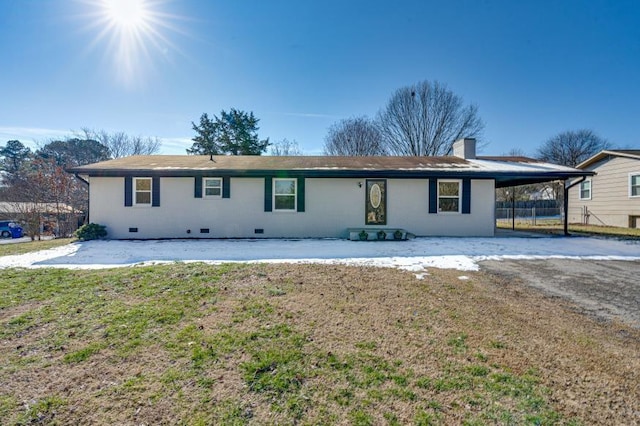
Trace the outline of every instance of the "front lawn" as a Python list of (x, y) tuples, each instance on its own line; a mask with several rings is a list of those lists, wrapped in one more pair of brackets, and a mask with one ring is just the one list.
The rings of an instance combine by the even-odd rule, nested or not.
[[(569, 233), (593, 236), (606, 236), (617, 237), (640, 238), (640, 228), (629, 228), (608, 226), (573, 224), (569, 224), (568, 229)], [(538, 220), (534, 226), (530, 221), (520, 220), (516, 220), (516, 230), (530, 231), (557, 234), (562, 234), (564, 231), (564, 225), (558, 220)], [(497, 228), (508, 229), (512, 229), (512, 223), (509, 221), (501, 220), (497, 221)]]
[(16, 243), (0, 244), (0, 256), (16, 255), (48, 249), (68, 244), (75, 240), (75, 238), (58, 238), (60, 239), (40, 240)]
[(640, 332), (623, 325), (597, 323), (528, 289), (484, 273), (433, 270), (420, 281), (411, 273), (393, 269), (314, 265), (232, 265), (178, 264), (93, 271), (7, 269), (0, 272), (0, 418), (4, 424), (348, 424), (629, 424), (637, 421), (640, 410)]

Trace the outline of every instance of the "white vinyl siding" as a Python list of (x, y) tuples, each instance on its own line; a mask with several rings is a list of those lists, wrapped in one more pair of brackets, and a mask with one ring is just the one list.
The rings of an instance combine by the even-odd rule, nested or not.
[(461, 180), (438, 180), (438, 213), (460, 213), (461, 209)]
[(296, 211), (297, 187), (297, 179), (274, 179), (273, 184), (273, 211)]
[(152, 194), (152, 178), (134, 178), (133, 181), (134, 195), (133, 200), (133, 204), (136, 205), (151, 206)]

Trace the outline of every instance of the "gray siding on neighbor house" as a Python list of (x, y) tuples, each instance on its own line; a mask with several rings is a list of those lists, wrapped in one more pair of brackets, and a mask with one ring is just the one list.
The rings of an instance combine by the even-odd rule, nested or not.
[[(265, 200), (265, 178), (233, 177), (227, 180), (231, 197), (211, 199), (195, 197), (194, 193), (197, 183), (194, 177), (159, 177), (159, 206), (125, 206), (125, 177), (90, 177), (90, 221), (107, 226), (110, 238), (268, 238), (347, 237), (349, 228), (369, 228), (404, 229), (419, 236), (493, 236), (495, 227), (494, 207), (495, 197), (495, 184), (493, 179), (473, 179), (464, 184), (470, 192), (470, 213), (429, 213), (429, 179), (387, 179), (387, 223), (383, 226), (365, 226), (365, 179), (353, 178), (304, 178), (304, 199), (297, 200), (304, 203), (303, 211), (267, 211)], [(130, 228), (136, 228), (138, 232), (130, 232)], [(208, 229), (209, 233), (201, 233), (202, 229)]]
[[(597, 175), (591, 177), (591, 200), (580, 199), (580, 184), (569, 190), (569, 208), (568, 217), (570, 223), (586, 223), (594, 225), (603, 225), (625, 227), (630, 226), (630, 216), (640, 216), (640, 197), (630, 197), (629, 190), (630, 174), (640, 173), (640, 160), (629, 158), (611, 156), (586, 168), (586, 170), (596, 171)], [(589, 215), (584, 216), (585, 208)]]

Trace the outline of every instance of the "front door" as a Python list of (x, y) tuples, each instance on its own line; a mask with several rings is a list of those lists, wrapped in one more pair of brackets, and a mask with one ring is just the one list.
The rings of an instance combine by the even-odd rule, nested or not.
[(365, 225), (386, 225), (387, 221), (386, 198), (386, 179), (366, 179), (366, 210)]

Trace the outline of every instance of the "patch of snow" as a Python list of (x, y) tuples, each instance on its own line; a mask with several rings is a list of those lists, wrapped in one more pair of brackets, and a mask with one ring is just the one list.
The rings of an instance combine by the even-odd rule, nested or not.
[(424, 277), (428, 268), (439, 268), (474, 271), (479, 269), (478, 262), (485, 260), (566, 258), (571, 259), (624, 260), (640, 260), (640, 242), (588, 237), (510, 238), (494, 237), (480, 238), (430, 237), (413, 239), (409, 241), (365, 242), (334, 239), (298, 239), (173, 240), (123, 241), (115, 240), (80, 242), (46, 250), (18, 255), (0, 257), (0, 268), (44, 268), (95, 269), (181, 262), (203, 262), (214, 264), (229, 262), (274, 263), (302, 263), (335, 264), (400, 268)]
[(464, 276), (459, 276), (458, 279), (461, 280), (469, 280), (469, 278), (470, 277), (466, 276), (462, 275)]
[(558, 171), (575, 172), (577, 169), (565, 166), (542, 162), (528, 163), (508, 161), (475, 159), (469, 159), (466, 161), (487, 170), (496, 171), (530, 172), (553, 171)]

